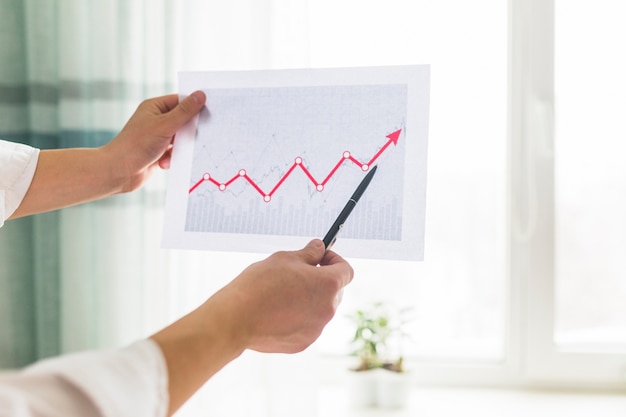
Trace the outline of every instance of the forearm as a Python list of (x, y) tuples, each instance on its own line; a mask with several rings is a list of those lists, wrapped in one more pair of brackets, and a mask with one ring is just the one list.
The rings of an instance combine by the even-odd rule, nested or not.
[(121, 192), (126, 177), (124, 172), (115, 172), (114, 167), (119, 166), (111, 161), (111, 156), (102, 148), (72, 148), (74, 149), (41, 150), (33, 179), (26, 195), (11, 218), (15, 218), (57, 209), (91, 201)]
[(212, 296), (200, 307), (178, 321), (151, 337), (161, 348), (168, 367), (170, 401), (169, 414), (173, 413), (210, 378), (223, 367), (247, 349), (263, 352), (284, 353), (300, 352), (314, 341), (335, 312), (339, 291), (353, 278), (352, 268), (338, 255), (331, 251), (326, 252), (323, 241), (315, 239), (300, 251), (285, 251), (276, 253), (264, 260), (251, 265), (230, 283)]
[(227, 324), (226, 311), (220, 311), (218, 304), (210, 300), (199, 308), (151, 337), (160, 347), (166, 360), (168, 372), (169, 408), (168, 415), (172, 415), (177, 410), (209, 379), (228, 363), (240, 355), (244, 349), (242, 343), (233, 336), (237, 331)]
[(179, 103), (177, 95), (169, 95), (143, 101), (119, 134), (110, 142), (99, 148), (82, 148), (40, 151), (38, 164), (30, 187), (20, 205), (10, 218), (14, 218), (70, 206), (106, 197), (116, 193), (132, 191), (140, 187), (149, 177), (152, 171), (157, 168), (168, 169), (172, 143), (175, 133), (204, 107), (206, 96), (199, 90)]

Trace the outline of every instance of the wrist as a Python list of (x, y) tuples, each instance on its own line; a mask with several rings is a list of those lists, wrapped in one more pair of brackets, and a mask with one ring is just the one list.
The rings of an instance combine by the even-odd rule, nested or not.
[(221, 305), (213, 299), (209, 299), (192, 314), (196, 314), (198, 333), (198, 339), (208, 346), (217, 347), (225, 361), (229, 361), (241, 355), (246, 348), (246, 341), (244, 328), (228, 306)]
[(172, 414), (210, 378), (228, 363), (243, 353), (244, 347), (239, 342), (235, 332), (227, 325), (225, 320), (214, 307), (207, 302), (200, 307), (151, 337), (159, 346), (166, 361), (168, 372), (170, 407), (169, 414)]
[(102, 163), (102, 170), (107, 179), (108, 184), (112, 194), (117, 194), (129, 192), (133, 190), (133, 174), (128, 168), (128, 164), (126, 161), (127, 156), (122, 152), (117, 152), (111, 142), (96, 149), (99, 152)]

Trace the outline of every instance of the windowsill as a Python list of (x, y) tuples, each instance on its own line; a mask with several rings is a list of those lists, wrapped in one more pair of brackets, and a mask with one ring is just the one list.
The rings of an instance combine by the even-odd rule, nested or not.
[(320, 390), (319, 411), (318, 415), (329, 417), (387, 417), (430, 416), (445, 417), (449, 416), (514, 417), (552, 417), (556, 415), (575, 417), (599, 416), (606, 417), (623, 417), (626, 412), (626, 395), (615, 393), (601, 393), (500, 389), (472, 388), (440, 388), (418, 387), (411, 390), (408, 403), (405, 409), (388, 410), (373, 408), (353, 408), (346, 397), (344, 387), (340, 386), (329, 386)]

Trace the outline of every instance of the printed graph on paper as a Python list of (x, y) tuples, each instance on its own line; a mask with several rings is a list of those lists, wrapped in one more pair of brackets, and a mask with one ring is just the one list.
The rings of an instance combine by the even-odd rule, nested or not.
[(395, 259), (422, 259), (424, 234), (429, 68), (425, 66), (342, 69), (180, 73), (180, 85), (183, 96), (201, 88), (207, 96), (206, 105), (195, 120), (176, 134), (166, 205), (164, 247), (248, 251), (269, 251), (289, 248), (325, 234), (360, 182), (373, 166), (378, 166), (376, 175), (344, 226), (335, 247), (345, 256), (376, 257)]
[(401, 240), (402, 221), (404, 145), (402, 140), (406, 117), (406, 85), (299, 87), (207, 90), (208, 107), (200, 116), (195, 140), (185, 227), (186, 231), (304, 236), (317, 236), (328, 228), (362, 177), (373, 163), (381, 165), (375, 182), (384, 183), (384, 188), (372, 186), (354, 213), (341, 236), (345, 238)]

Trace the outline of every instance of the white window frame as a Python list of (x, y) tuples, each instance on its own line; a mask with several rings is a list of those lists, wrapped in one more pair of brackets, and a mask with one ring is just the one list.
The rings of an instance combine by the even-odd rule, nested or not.
[(535, 385), (571, 385), (588, 387), (621, 388), (626, 387), (626, 353), (568, 351), (557, 347), (554, 342), (555, 326), (555, 196), (554, 159), (554, 29), (555, 23), (554, 0), (512, 0), (511, 4), (510, 121), (510, 183), (511, 197), (510, 212), (513, 228), (510, 235), (510, 275), (512, 287), (519, 295), (511, 294), (512, 307), (519, 311), (519, 337), (524, 348), (522, 381)]

